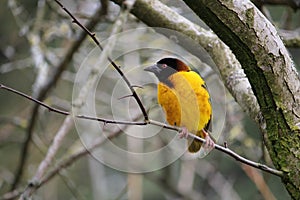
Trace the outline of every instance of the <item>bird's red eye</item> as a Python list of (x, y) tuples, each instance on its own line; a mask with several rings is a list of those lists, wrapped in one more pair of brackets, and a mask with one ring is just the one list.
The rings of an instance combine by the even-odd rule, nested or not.
[(162, 64), (162, 68), (167, 68), (167, 64)]

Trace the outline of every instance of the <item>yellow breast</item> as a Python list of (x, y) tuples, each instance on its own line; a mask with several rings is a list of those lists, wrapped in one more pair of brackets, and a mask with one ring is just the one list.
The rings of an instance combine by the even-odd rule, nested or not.
[(208, 123), (210, 119), (212, 114), (212, 110), (209, 98), (209, 94), (204, 85), (205, 84), (203, 80), (197, 73), (192, 71), (186, 72), (178, 72), (170, 76), (169, 79), (172, 84), (172, 88), (162, 83), (159, 83), (158, 88), (158, 101), (161, 105), (166, 115), (166, 118), (169, 124), (177, 126), (184, 126), (192, 133), (196, 134), (196, 132), (205, 128)]

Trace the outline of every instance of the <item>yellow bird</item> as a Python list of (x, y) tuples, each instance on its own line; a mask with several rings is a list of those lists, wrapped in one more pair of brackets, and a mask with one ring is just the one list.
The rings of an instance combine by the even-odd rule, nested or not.
[[(214, 141), (209, 137), (208, 131), (211, 131), (212, 108), (210, 100), (210, 96), (204, 81), (198, 73), (192, 71), (190, 67), (180, 60), (176, 58), (163, 58), (153, 65), (144, 69), (155, 74), (159, 81), (157, 94), (158, 102), (162, 107), (166, 116), (166, 119), (170, 125), (178, 126), (182, 127), (182, 131), (179, 136), (182, 137), (188, 138), (188, 132), (206, 139), (205, 147), (210, 148), (214, 148)], [(188, 139), (188, 150), (193, 153), (198, 152), (203, 144), (200, 141)]]

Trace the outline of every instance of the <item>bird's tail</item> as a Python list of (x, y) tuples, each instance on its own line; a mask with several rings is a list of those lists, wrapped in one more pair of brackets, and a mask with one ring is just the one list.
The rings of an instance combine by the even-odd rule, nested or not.
[[(195, 153), (199, 151), (202, 145), (202, 142), (199, 141), (194, 139), (195, 140), (188, 139), (188, 151), (192, 153)], [(199, 130), (201, 131), (197, 131), (196, 135), (202, 138), (205, 138), (205, 132), (204, 134), (203, 130)]]

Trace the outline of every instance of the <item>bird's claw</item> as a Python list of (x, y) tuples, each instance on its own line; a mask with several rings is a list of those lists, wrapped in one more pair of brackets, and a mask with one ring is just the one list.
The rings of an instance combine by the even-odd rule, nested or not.
[(207, 132), (203, 130), (203, 131), (205, 135), (205, 140), (206, 140), (204, 144), (204, 148), (210, 150), (211, 150), (215, 147), (215, 143), (211, 138)]
[(187, 139), (189, 134), (188, 129), (186, 127), (182, 127), (180, 132), (179, 133), (179, 137), (180, 139), (185, 138)]

